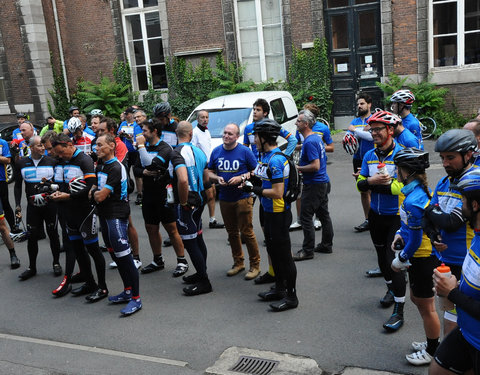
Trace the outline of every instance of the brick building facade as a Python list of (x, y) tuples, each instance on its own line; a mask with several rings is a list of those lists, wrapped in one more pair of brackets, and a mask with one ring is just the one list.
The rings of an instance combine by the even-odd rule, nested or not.
[[(366, 87), (374, 88), (374, 81), (383, 80), (391, 71), (417, 82), (431, 74), (433, 82), (449, 88), (459, 110), (466, 114), (473, 114), (480, 105), (480, 53), (471, 52), (480, 49), (480, 11), (466, 0), (452, 0), (449, 6), (433, 4), (427, 0), (224, 0), (90, 0), (86, 2), (71, 0), (0, 0), (3, 12), (0, 22), (0, 121), (13, 121), (15, 112), (24, 111), (30, 113), (33, 121), (40, 124), (48, 113), (47, 102), (53, 81), (51, 55), (55, 70), (63, 75), (69, 88), (74, 88), (78, 79), (98, 81), (100, 74), (110, 75), (115, 60), (131, 61), (133, 86), (140, 91), (146, 88), (150, 67), (155, 88), (166, 88), (165, 59), (171, 56), (181, 56), (195, 62), (204, 57), (213, 60), (220, 50), (227, 61), (240, 61), (247, 66), (247, 77), (258, 81), (269, 78), (284, 79), (292, 51), (292, 44), (296, 48), (309, 48), (315, 37), (326, 37), (329, 42), (333, 73), (334, 97), (347, 105), (337, 107), (337, 115), (352, 116), (354, 107), (343, 99), (354, 97), (355, 92)], [(459, 20), (452, 24), (453, 11)]]

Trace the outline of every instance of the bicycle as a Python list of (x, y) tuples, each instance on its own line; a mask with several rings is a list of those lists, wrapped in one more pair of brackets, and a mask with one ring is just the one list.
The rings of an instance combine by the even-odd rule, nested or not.
[(419, 120), (420, 124), (420, 128), (422, 133), (422, 137), (423, 139), (427, 139), (431, 137), (435, 133), (437, 126), (436, 122), (433, 118), (429, 117), (420, 117), (420, 118), (417, 116), (421, 116), (422, 108), (418, 106), (418, 113), (413, 115)]

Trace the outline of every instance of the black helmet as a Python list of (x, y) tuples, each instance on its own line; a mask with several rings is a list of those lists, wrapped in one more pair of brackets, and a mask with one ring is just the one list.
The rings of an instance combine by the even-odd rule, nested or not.
[(265, 118), (258, 121), (254, 123), (253, 133), (257, 133), (262, 135), (263, 137), (268, 138), (276, 139), (280, 134), (281, 129), (281, 125), (276, 122), (275, 120), (269, 118)]
[(435, 145), (435, 152), (454, 152), (465, 153), (471, 150), (475, 150), (477, 147), (477, 142), (475, 137), (472, 131), (463, 129), (451, 129), (446, 132), (439, 137)]
[(20, 112), (16, 114), (16, 117), (17, 119), (22, 118), (28, 119), (28, 115), (26, 113)]
[(76, 110), (79, 110), (79, 108), (75, 106), (71, 106), (69, 109), (69, 113), (71, 113)]
[(171, 107), (169, 103), (167, 102), (160, 102), (162, 103), (157, 103), (153, 108), (153, 113), (155, 117), (165, 116), (171, 113)]
[(429, 166), (429, 155), (427, 151), (424, 151), (417, 148), (406, 148), (399, 151), (394, 157), (394, 164), (400, 167), (404, 167), (410, 170), (417, 172), (424, 172)]

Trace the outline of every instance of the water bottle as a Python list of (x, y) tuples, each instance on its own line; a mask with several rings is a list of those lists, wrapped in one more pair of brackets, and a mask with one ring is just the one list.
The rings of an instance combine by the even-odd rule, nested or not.
[(173, 204), (174, 202), (174, 197), (173, 188), (172, 184), (168, 184), (167, 187), (167, 203), (169, 204)]
[[(447, 296), (445, 296), (437, 294), (439, 298), (440, 305), (444, 311), (452, 310), (454, 308), (454, 304), (450, 301), (448, 300)], [(440, 272), (442, 277), (445, 278), (450, 278), (452, 274), (451, 273), (450, 267), (445, 265), (443, 262), (441, 265), (437, 267), (437, 271)]]
[(383, 163), (379, 163), (377, 167), (377, 172), (380, 174), (385, 175), (389, 175), (389, 173), (387, 169), (385, 164)]

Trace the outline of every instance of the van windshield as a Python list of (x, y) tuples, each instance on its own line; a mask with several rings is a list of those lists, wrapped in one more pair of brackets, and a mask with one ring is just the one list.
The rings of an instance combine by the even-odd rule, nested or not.
[[(230, 123), (234, 123), (238, 125), (242, 134), (244, 129), (247, 124), (252, 108), (239, 108), (233, 109), (218, 109), (208, 110), (209, 114), (209, 121), (208, 128), (211, 134), (212, 138), (221, 138), (223, 134), (223, 130), (226, 125)], [(191, 122), (194, 128), (197, 126), (196, 113), (194, 113), (191, 118)]]

